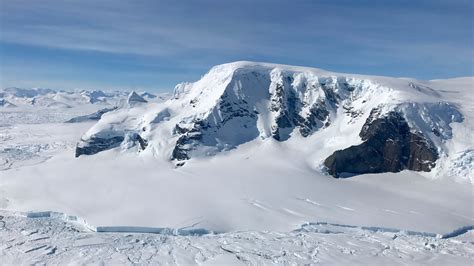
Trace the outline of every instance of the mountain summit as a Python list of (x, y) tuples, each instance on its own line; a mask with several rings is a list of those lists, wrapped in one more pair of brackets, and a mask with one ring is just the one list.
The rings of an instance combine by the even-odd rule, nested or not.
[(147, 102), (143, 97), (139, 95), (134, 91), (133, 91), (128, 95), (127, 102), (129, 105), (133, 105), (139, 103), (147, 103)]
[[(465, 120), (458, 105), (447, 100), (443, 93), (451, 89), (449, 83), (437, 81), (421, 81), (413, 79), (343, 74), (312, 68), (242, 61), (215, 66), (197, 82), (180, 84), (175, 87), (173, 98), (164, 103), (147, 106), (141, 106), (120, 112), (108, 117), (106, 121), (101, 120), (85, 134), (78, 145), (82, 152), (75, 155), (90, 154), (117, 147), (133, 132), (138, 145), (126, 145), (141, 150), (145, 147), (138, 139), (148, 143), (145, 149), (155, 156), (172, 161), (180, 161), (179, 166), (189, 159), (211, 156), (237, 148), (244, 144), (259, 145), (267, 141), (282, 143), (305, 154), (314, 160), (310, 164), (319, 165), (335, 177), (366, 173), (397, 172), (405, 169), (419, 171), (430, 171), (448, 157), (453, 136), (452, 123)], [(139, 95), (131, 93), (129, 99), (138, 99)], [(311, 151), (308, 147), (318, 145), (320, 149)]]

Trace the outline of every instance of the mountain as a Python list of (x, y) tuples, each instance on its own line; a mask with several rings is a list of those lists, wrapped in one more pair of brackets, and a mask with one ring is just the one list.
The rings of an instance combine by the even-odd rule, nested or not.
[(114, 106), (121, 99), (126, 98), (127, 93), (118, 91), (112, 92), (105, 92), (98, 90), (90, 90), (71, 91), (57, 90), (38, 88), (27, 89), (21, 88), (6, 88), (0, 91), (0, 98), (5, 101), (7, 101), (19, 107), (29, 107), (62, 108), (70, 108), (83, 105), (97, 105)]
[(143, 98), (143, 97), (139, 95), (134, 91), (131, 91), (127, 98), (127, 103), (129, 106), (133, 106), (137, 104), (146, 103), (148, 102)]
[(17, 106), (4, 99), (0, 99), (0, 107), (15, 107)]
[(451, 158), (457, 154), (465, 157), (474, 146), (471, 140), (466, 140), (453, 133), (453, 124), (459, 124), (469, 132), (471, 121), (464, 122), (469, 106), (459, 95), (467, 94), (472, 78), (426, 81), (411, 79), (336, 73), (314, 68), (251, 62), (235, 62), (214, 67), (197, 82), (178, 84), (174, 91), (173, 98), (163, 103), (143, 106), (139, 105), (118, 111), (101, 120), (83, 136), (77, 146), (76, 156), (89, 155), (120, 146), (124, 150), (142, 151), (157, 157), (176, 162), (179, 166), (194, 158), (205, 158), (238, 148), (244, 144), (259, 145), (267, 141), (282, 143), (301, 152), (315, 170), (327, 172), (335, 177), (342, 177), (366, 173), (396, 172), (407, 170), (434, 172), (445, 175), (445, 170), (458, 163)]
[[(133, 91), (133, 99), (129, 99), (131, 93), (124, 91), (81, 90), (71, 91), (37, 88), (26, 89), (22, 88), (6, 88), (1, 90), (0, 91), (0, 107), (13, 107), (17, 106), (32, 107), (61, 108), (68, 108), (85, 105), (112, 106), (117, 106), (128, 100), (135, 101), (146, 101), (144, 98)], [(158, 96), (145, 92), (142, 94), (152, 101), (161, 101), (167, 98), (166, 94)]]

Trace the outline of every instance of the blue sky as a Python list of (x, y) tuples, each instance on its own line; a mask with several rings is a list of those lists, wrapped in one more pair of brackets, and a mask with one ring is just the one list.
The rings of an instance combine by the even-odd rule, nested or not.
[(290, 1), (266, 0), (208, 0), (202, 1), (116, 0), (0, 0), (1, 33), (0, 38), (1, 86), (66, 88), (143, 89), (159, 91), (172, 89), (178, 82), (198, 80), (213, 65), (240, 60), (260, 61), (317, 67), (340, 72), (413, 77), (424, 79), (444, 78), (474, 75), (473, 24), (474, 1), (454, 0), (447, 1), (431, 0), (370, 1), (366, 0), (294, 0)]

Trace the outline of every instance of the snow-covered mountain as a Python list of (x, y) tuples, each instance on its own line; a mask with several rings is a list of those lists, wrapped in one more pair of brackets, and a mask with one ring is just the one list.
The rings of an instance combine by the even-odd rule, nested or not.
[[(302, 153), (309, 166), (318, 171), (325, 171), (336, 177), (366, 173), (397, 172), (405, 169), (429, 172), (439, 175), (450, 174), (459, 162), (453, 157), (460, 156), (464, 162), (474, 148), (473, 139), (464, 137), (463, 132), (472, 132), (472, 121), (466, 116), (472, 108), (469, 104), (468, 94), (473, 78), (446, 80), (424, 81), (406, 78), (396, 78), (335, 73), (313, 68), (250, 62), (235, 62), (214, 67), (197, 82), (177, 84), (172, 99), (165, 102), (142, 105), (133, 105), (106, 115), (81, 138), (76, 150), (76, 156), (89, 155), (120, 146), (124, 151), (133, 150), (151, 154), (155, 157), (176, 162), (180, 167), (186, 161), (195, 158), (202, 158), (233, 150), (244, 144), (259, 145), (265, 142), (278, 142)], [(466, 167), (472, 169), (472, 163)]]

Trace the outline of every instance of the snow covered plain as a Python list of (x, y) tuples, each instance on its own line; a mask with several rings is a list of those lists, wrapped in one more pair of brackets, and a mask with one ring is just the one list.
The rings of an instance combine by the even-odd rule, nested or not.
[(410, 232), (378, 228), (368, 228), (322, 223), (306, 224), (290, 232), (262, 231), (244, 231), (215, 234), (183, 234), (183, 232), (163, 229), (157, 234), (127, 233), (99, 233), (85, 224), (60, 213), (29, 213), (30, 218), (23, 214), (3, 211), (0, 215), (0, 254), (3, 264), (73, 264), (129, 264), (190, 265), (194, 264), (205, 265), (226, 265), (247, 264), (256, 265), (271, 264), (300, 265), (304, 264), (343, 265), (471, 265), (474, 258), (473, 232), (464, 230), (459, 234), (440, 236), (418, 232)]
[[(446, 159), (429, 173), (406, 171), (395, 173), (361, 175), (345, 179), (334, 179), (318, 169), (320, 162), (315, 159), (327, 154), (327, 147), (343, 141), (329, 131), (312, 135), (313, 144), (305, 147), (306, 139), (294, 137), (284, 142), (258, 138), (211, 157), (198, 157), (188, 161), (184, 167), (176, 168), (174, 163), (161, 159), (160, 154), (116, 149), (74, 159), (74, 145), (91, 126), (91, 122), (70, 124), (60, 123), (75, 116), (88, 114), (97, 110), (89, 106), (66, 108), (36, 112), (14, 111), (10, 108), (2, 110), (1, 140), (0, 203), (3, 219), (0, 223), (1, 256), (6, 262), (45, 263), (84, 262), (127, 262), (188, 264), (213, 263), (285, 263), (418, 264), (470, 264), (473, 259), (473, 238), (472, 230), (452, 238), (442, 239), (435, 237), (474, 224), (472, 174), (473, 124), (472, 78), (423, 82), (441, 94), (446, 100), (458, 104), (465, 119), (462, 123), (451, 123), (454, 137), (445, 143), (453, 157)], [(170, 228), (171, 234), (108, 233), (90, 232), (81, 225), (57, 217), (29, 218), (16, 212), (40, 211), (53, 210), (83, 217), (93, 226), (112, 226)], [(126, 112), (131, 115), (149, 110), (159, 110), (162, 103), (149, 103)], [(173, 235), (179, 229), (213, 233), (199, 236)], [(397, 230), (429, 233), (404, 233)], [(325, 223), (354, 226), (350, 227), (323, 224)], [(34, 122), (26, 124), (23, 116)], [(373, 230), (381, 227), (393, 229), (385, 230)]]

